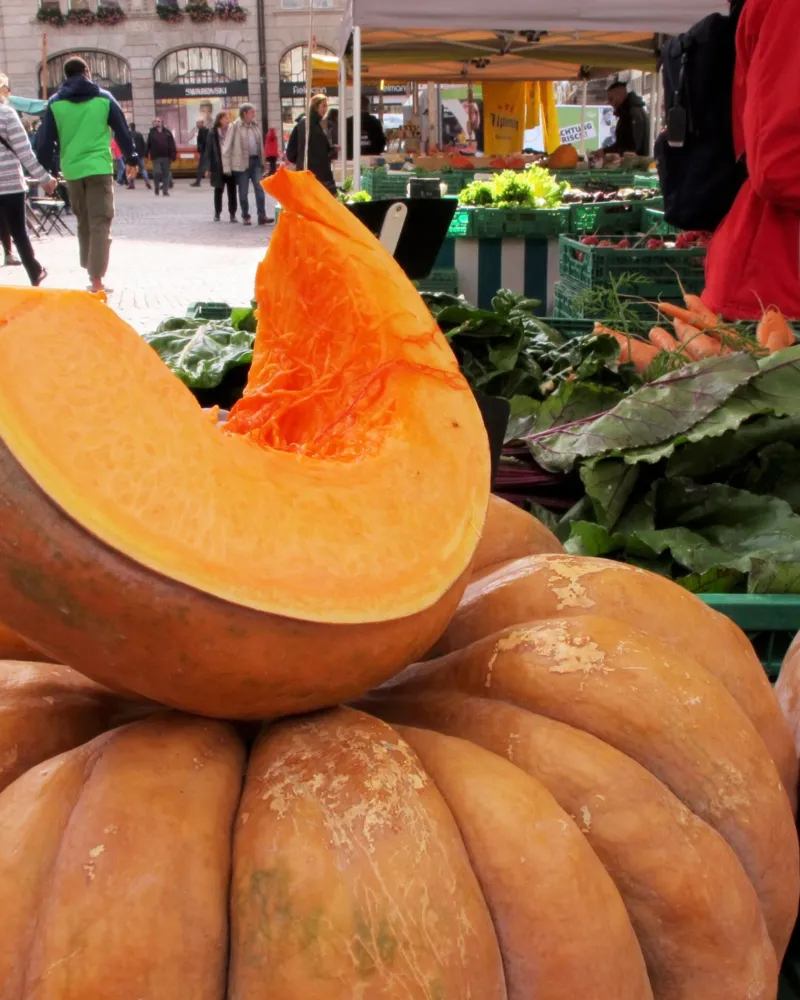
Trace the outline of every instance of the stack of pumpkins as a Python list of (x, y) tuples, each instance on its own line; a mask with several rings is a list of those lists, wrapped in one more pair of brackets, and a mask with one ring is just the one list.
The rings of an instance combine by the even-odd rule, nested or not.
[(797, 915), (800, 873), (794, 815), (798, 762), (789, 730), (754, 652), (737, 628), (671, 582), (629, 566), (570, 556), (528, 515), (488, 495), (488, 453), (480, 415), (443, 339), (393, 261), (308, 175), (280, 173), (268, 183), (285, 210), (257, 279), (261, 318), (249, 389), (224, 429), (213, 425), (151, 351), (103, 305), (82, 294), (0, 292), (0, 538), (0, 618), (11, 627), (0, 638), (0, 999), (5, 1000), (504, 1000), (775, 1000), (778, 968)]

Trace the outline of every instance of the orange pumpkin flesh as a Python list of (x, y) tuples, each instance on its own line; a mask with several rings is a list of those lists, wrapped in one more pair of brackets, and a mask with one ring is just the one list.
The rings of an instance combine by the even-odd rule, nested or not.
[[(133, 330), (86, 293), (0, 292), (0, 606), (10, 626), (93, 678), (182, 708), (218, 716), (255, 717), (322, 706), (367, 688), (423, 652), (445, 625), (477, 543), (488, 500), (489, 458), (483, 419), (448, 346), (413, 287), (373, 237), (309, 175), (282, 173), (273, 183), (285, 211), (258, 275), (259, 329), (250, 385), (223, 431), (211, 423), (191, 395)], [(37, 545), (33, 533), (55, 534), (71, 554)]]

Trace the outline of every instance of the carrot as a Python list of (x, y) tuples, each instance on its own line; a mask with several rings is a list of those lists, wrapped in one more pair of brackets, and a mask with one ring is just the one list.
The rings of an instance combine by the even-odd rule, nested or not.
[(700, 360), (721, 354), (721, 343), (713, 337), (703, 333), (696, 327), (677, 318), (673, 322), (678, 338), (685, 348), (687, 354), (694, 360)]
[[(711, 329), (719, 326), (720, 322), (720, 318), (704, 304), (700, 296), (684, 293), (684, 300), (687, 308), (694, 316), (704, 319), (704, 329)], [(697, 322), (691, 325), (698, 326)]]
[(620, 352), (619, 359), (620, 363), (633, 363), (636, 370), (640, 374), (645, 372), (659, 352), (655, 347), (642, 341), (604, 326), (596, 322), (594, 329), (595, 335), (605, 335), (613, 338), (620, 344)]
[(772, 353), (794, 345), (796, 340), (793, 330), (778, 309), (770, 308), (765, 311), (757, 329), (757, 342)]
[(664, 328), (657, 326), (652, 328), (649, 334), (649, 339), (652, 344), (660, 350), (674, 353), (680, 349), (680, 345), (676, 339)]
[(666, 302), (650, 303), (672, 320), (677, 320), (694, 327), (698, 330), (707, 330), (714, 329), (719, 326), (719, 319), (712, 314), (713, 322), (703, 315), (698, 315), (695, 311)]

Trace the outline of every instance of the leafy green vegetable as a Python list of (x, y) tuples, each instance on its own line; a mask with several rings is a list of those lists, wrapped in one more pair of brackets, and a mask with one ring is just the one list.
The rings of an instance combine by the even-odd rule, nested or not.
[(758, 370), (756, 362), (747, 355), (732, 354), (697, 362), (645, 386), (623, 399), (612, 409), (595, 417), (585, 418), (563, 426), (552, 434), (539, 432), (526, 438), (535, 458), (544, 468), (553, 471), (568, 471), (581, 459), (659, 444), (685, 432), (724, 403), (738, 387), (750, 380)]
[(509, 170), (496, 173), (491, 181), (476, 181), (466, 186), (459, 195), (459, 204), (480, 207), (545, 209), (561, 206), (563, 193), (570, 186), (565, 182), (559, 183), (547, 169), (537, 165), (533, 165), (520, 172)]
[[(200, 321), (171, 319), (163, 322), (154, 333), (144, 336), (146, 340), (179, 379), (192, 389), (209, 389), (219, 386), (227, 372), (236, 367), (250, 364), (253, 356), (254, 333), (247, 329), (235, 329), (230, 321)], [(249, 319), (241, 315), (240, 322), (250, 325)]]

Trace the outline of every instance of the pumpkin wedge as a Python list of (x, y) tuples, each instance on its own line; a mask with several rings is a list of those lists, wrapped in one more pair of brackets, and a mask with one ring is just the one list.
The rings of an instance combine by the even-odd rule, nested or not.
[(149, 346), (105, 305), (85, 292), (0, 291), (0, 609), (9, 627), (95, 680), (169, 705), (217, 717), (258, 718), (320, 707), (359, 694), (423, 653), (440, 634), (459, 598), (486, 514), (489, 491), (489, 448), (480, 412), (449, 347), (413, 286), (375, 238), (308, 174), (282, 172), (269, 183), (285, 209), (257, 278), (259, 323), (250, 383), (224, 428), (215, 425)]

